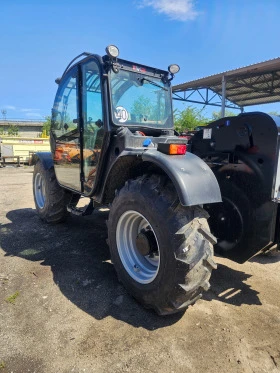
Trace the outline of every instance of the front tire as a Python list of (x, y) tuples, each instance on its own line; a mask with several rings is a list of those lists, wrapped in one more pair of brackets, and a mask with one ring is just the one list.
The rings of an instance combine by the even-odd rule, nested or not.
[(188, 306), (193, 304), (201, 297), (204, 290), (208, 290), (211, 273), (216, 266), (213, 260), (213, 245), (215, 238), (211, 235), (207, 222), (208, 214), (199, 206), (184, 207), (180, 203), (175, 189), (170, 180), (163, 176), (157, 175), (139, 177), (134, 180), (129, 180), (117, 194), (112, 204), (108, 222), (108, 235), (112, 261), (114, 265), (119, 279), (127, 289), (130, 294), (146, 307), (154, 309), (158, 314), (163, 315), (184, 311)]
[(58, 184), (53, 167), (49, 169), (45, 169), (39, 160), (34, 166), (33, 181), (33, 192), (35, 205), (39, 216), (44, 222), (56, 224), (66, 220), (68, 215), (67, 208), (67, 204), (70, 202), (72, 194), (66, 191)]

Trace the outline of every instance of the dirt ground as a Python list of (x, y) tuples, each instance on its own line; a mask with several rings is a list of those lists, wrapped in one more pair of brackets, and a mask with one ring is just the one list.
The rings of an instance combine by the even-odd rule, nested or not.
[(211, 288), (204, 297), (182, 315), (159, 317), (154, 312), (145, 310), (131, 298), (117, 281), (114, 269), (110, 262), (105, 221), (108, 211), (96, 211), (89, 217), (70, 217), (67, 223), (55, 226), (44, 225), (39, 219), (34, 208), (32, 192), (32, 168), (19, 168), (7, 167), (0, 170), (0, 373), (9, 372), (19, 373), (32, 372), (42, 373), (59, 372), (193, 372), (266, 372), (275, 373), (280, 371), (280, 252), (267, 257), (259, 256), (242, 265), (220, 258), (215, 258), (219, 264), (211, 279)]

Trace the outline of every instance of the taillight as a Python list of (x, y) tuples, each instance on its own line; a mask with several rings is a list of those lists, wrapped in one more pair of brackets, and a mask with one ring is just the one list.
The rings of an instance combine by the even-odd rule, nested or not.
[(169, 154), (174, 154), (181, 155), (185, 154), (187, 149), (186, 150), (186, 145), (184, 144), (185, 145), (170, 144), (169, 150)]
[(183, 155), (186, 153), (187, 149), (187, 145), (185, 144), (173, 144), (159, 143), (157, 148), (160, 152), (171, 155)]

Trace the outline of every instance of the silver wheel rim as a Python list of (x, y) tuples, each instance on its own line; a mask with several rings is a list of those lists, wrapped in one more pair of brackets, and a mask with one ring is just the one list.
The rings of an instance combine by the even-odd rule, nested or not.
[(45, 203), (45, 183), (43, 178), (41, 174), (39, 173), (37, 173), (35, 177), (34, 186), (36, 202), (39, 208), (41, 209), (44, 207)]
[(160, 254), (159, 250), (155, 253), (145, 256), (140, 253), (136, 245), (136, 237), (143, 229), (147, 229), (153, 232), (157, 244), (157, 248), (159, 248), (158, 241), (154, 231), (148, 220), (140, 213), (132, 210), (129, 210), (122, 214), (118, 222), (116, 233), (116, 240), (118, 252), (123, 265), (128, 274), (137, 282), (143, 284), (151, 283), (156, 277), (158, 273), (160, 264)]

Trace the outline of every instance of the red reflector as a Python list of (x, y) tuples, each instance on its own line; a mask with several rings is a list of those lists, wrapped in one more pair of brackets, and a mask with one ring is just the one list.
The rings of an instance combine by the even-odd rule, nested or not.
[(187, 150), (187, 146), (184, 144), (170, 144), (169, 150), (169, 154), (173, 154), (173, 155), (177, 154), (178, 155), (183, 155), (185, 154)]
[(187, 151), (187, 144), (174, 144), (162, 143), (158, 143), (158, 145), (157, 150), (165, 154), (174, 155), (184, 155)]

